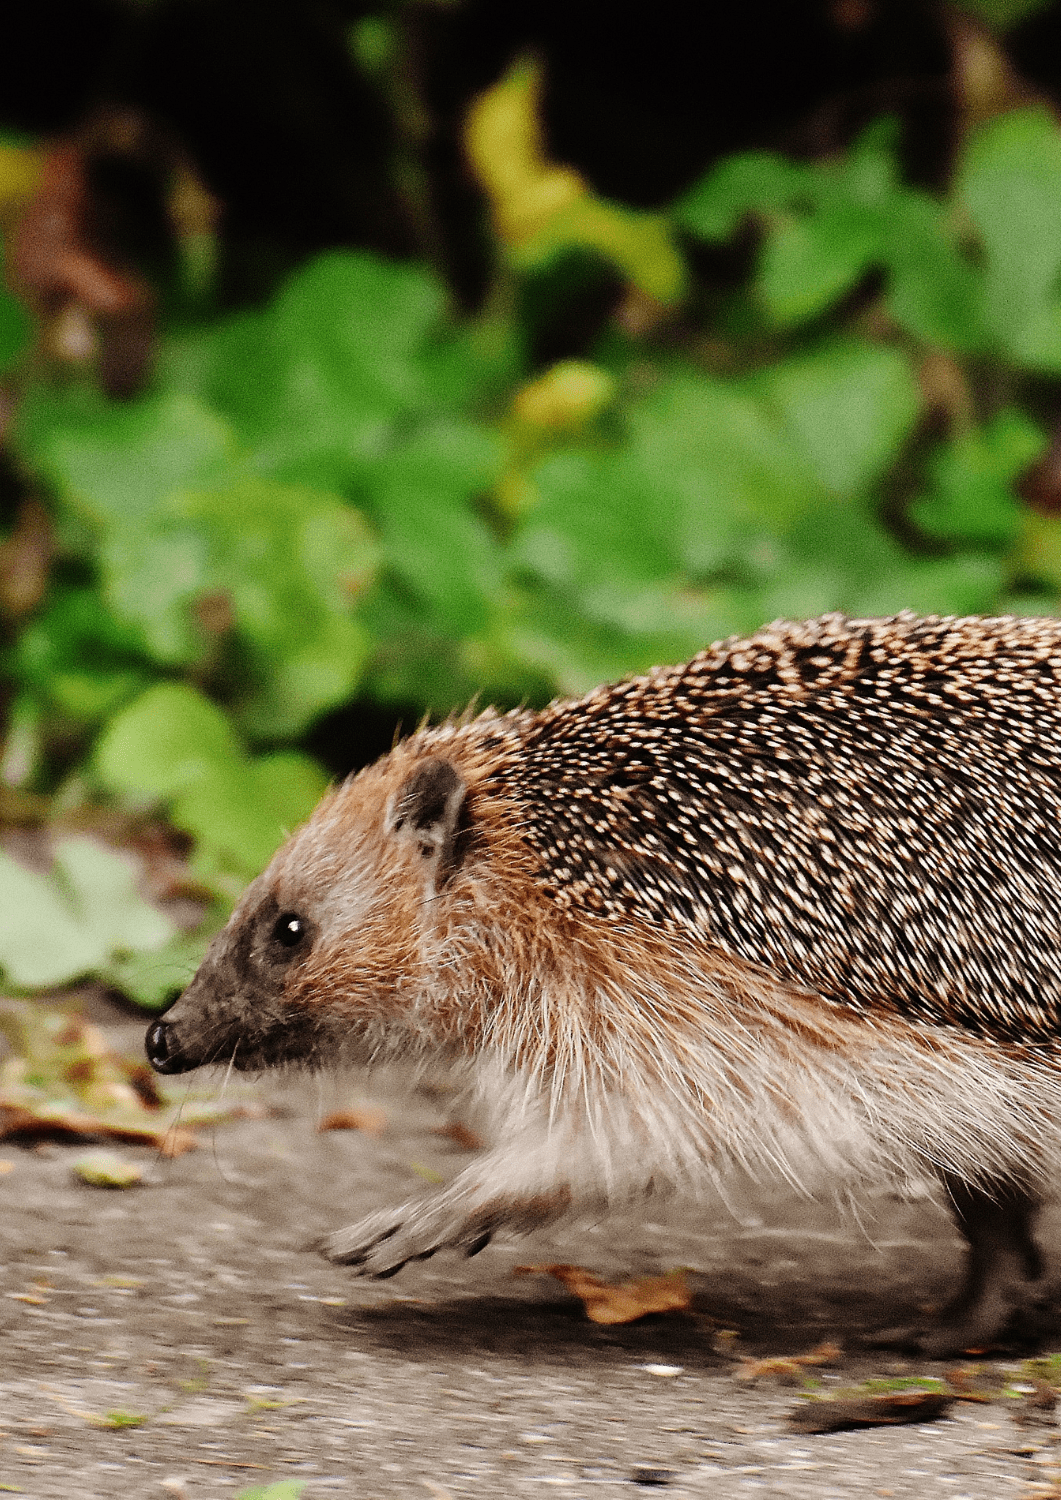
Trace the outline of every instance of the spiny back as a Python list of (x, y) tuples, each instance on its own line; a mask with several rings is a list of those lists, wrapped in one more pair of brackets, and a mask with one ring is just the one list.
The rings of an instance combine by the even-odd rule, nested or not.
[(809, 623), (772, 625), (749, 639), (724, 641), (680, 667), (660, 670), (524, 718), (517, 748), (504, 747), (492, 781), (522, 808), (524, 836), (540, 859), (546, 886), (560, 906), (698, 935), (847, 1006), (895, 1010), (1005, 1039), (1046, 1042), (1061, 1032), (1061, 621), (1002, 618), (849, 620), (835, 614)]

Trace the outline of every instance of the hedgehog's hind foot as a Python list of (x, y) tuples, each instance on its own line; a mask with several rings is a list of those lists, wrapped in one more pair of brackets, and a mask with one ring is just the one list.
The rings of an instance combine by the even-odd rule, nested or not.
[(891, 1329), (878, 1333), (869, 1341), (876, 1347), (896, 1348), (940, 1358), (985, 1351), (1027, 1352), (1036, 1348), (1057, 1331), (1057, 1317), (1044, 1294), (1042, 1257), (1033, 1233), (1040, 1202), (1036, 1195), (1014, 1182), (974, 1184), (944, 1174), (943, 1180), (958, 1227), (969, 1245), (962, 1289), (933, 1325)]
[(988, 1354), (1028, 1355), (1035, 1352), (1058, 1333), (1057, 1313), (1044, 1300), (1030, 1298), (1019, 1305), (992, 1306), (984, 1303), (960, 1313), (947, 1309), (938, 1318), (921, 1323), (891, 1327), (871, 1333), (864, 1341), (865, 1347), (921, 1355), (929, 1358), (948, 1359)]

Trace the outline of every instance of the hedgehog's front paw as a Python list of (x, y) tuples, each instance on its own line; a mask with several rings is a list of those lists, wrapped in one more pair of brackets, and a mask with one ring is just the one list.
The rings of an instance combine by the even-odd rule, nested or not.
[(327, 1236), (320, 1247), (330, 1260), (353, 1267), (358, 1274), (382, 1279), (394, 1275), (409, 1261), (427, 1259), (439, 1249), (449, 1247), (461, 1249), (469, 1256), (475, 1255), (489, 1243), (492, 1231), (487, 1223), (452, 1220), (439, 1213), (432, 1204), (412, 1201), (393, 1209), (385, 1210)]

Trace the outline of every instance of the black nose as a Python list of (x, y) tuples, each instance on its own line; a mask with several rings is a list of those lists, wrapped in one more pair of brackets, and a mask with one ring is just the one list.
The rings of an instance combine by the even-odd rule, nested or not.
[(163, 1021), (158, 1021), (148, 1029), (145, 1040), (145, 1047), (148, 1060), (154, 1070), (163, 1074), (171, 1074), (191, 1070), (196, 1064), (182, 1053), (176, 1041), (172, 1027)]

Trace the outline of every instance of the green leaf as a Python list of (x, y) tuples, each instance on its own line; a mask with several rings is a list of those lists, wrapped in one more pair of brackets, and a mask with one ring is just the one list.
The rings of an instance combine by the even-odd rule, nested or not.
[(203, 538), (208, 549), (207, 586), (229, 597), (237, 628), (254, 650), (259, 663), (259, 684), (239, 703), (243, 727), (262, 737), (296, 734), (312, 717), (345, 698), (355, 687), (368, 652), (367, 636), (352, 614), (352, 601), (366, 588), (375, 567), (377, 547), (359, 513), (328, 494), (258, 480), (221, 492), (184, 495), (175, 500), (173, 509), (188, 525), (189, 535)]
[(20, 301), (4, 287), (0, 286), (0, 373), (5, 373), (13, 368), (32, 343), (33, 325), (30, 316)]
[(252, 1487), (242, 1490), (234, 1500), (299, 1500), (305, 1485), (304, 1481), (285, 1480), (266, 1485)]
[(333, 613), (307, 622), (304, 640), (291, 640), (273, 653), (247, 654), (248, 683), (232, 710), (242, 730), (255, 739), (291, 738), (301, 732), (319, 715), (349, 698), (358, 684), (368, 660), (372, 642), (361, 621)]
[(54, 855), (56, 875), (80, 918), (101, 937), (108, 951), (153, 951), (169, 940), (175, 932), (171, 920), (140, 897), (136, 888), (136, 867), (129, 859), (87, 837), (71, 837), (58, 841)]
[(179, 931), (163, 946), (151, 951), (127, 951), (113, 955), (95, 971), (99, 979), (143, 1007), (154, 1009), (165, 1005), (190, 982), (201, 963), (210, 939), (222, 925), (230, 909), (228, 902), (217, 901), (207, 920), (192, 931)]
[(192, 835), (199, 845), (197, 867), (210, 874), (216, 869), (232, 869), (254, 875), (264, 868), (288, 832), (306, 820), (328, 785), (319, 768), (305, 757), (291, 752), (255, 761), (237, 760), (214, 763), (196, 783), (174, 800), (170, 814), (173, 824)]
[(940, 447), (929, 462), (929, 474), (934, 488), (929, 496), (911, 504), (911, 516), (930, 533), (953, 542), (1005, 549), (1014, 545), (1022, 526), (1023, 511), (1011, 485), (1045, 449), (1047, 441), (1042, 431), (1017, 409), (1008, 409), (998, 414), (987, 427), (956, 437)]
[(416, 718), (425, 710), (442, 717), (472, 700), (482, 683), (469, 665), (469, 648), (479, 643), (459, 640), (438, 621), (423, 600), (387, 569), (383, 571), (366, 599), (362, 614), (375, 646), (362, 689), (366, 696), (379, 702), (397, 705), (407, 714), (409, 705), (418, 705)]
[(747, 153), (724, 159), (674, 205), (673, 216), (679, 226), (704, 239), (717, 240), (729, 238), (749, 215), (776, 215), (797, 202), (816, 196), (818, 179), (814, 169), (791, 161), (777, 154), (763, 151)]
[(661, 527), (674, 529), (674, 544), (687, 569), (696, 577), (729, 565), (755, 547), (762, 536), (784, 531), (804, 510), (822, 499), (821, 483), (780, 422), (753, 393), (737, 384), (677, 372), (634, 408), (629, 417), (631, 452), (641, 474), (645, 506), (660, 517)]
[(984, 317), (999, 346), (1024, 366), (1053, 373), (1061, 372), (1061, 302), (1058, 285), (1061, 268), (1061, 132), (1046, 109), (1018, 110), (992, 120), (975, 132), (968, 146), (958, 181), (958, 193), (978, 231), (986, 260), (983, 284)]
[(172, 374), (226, 413), (248, 445), (258, 472), (289, 481), (341, 492), (363, 479), (365, 470), (391, 442), (395, 418), (426, 405), (433, 390), (429, 361), (438, 351), (446, 298), (439, 284), (420, 267), (388, 262), (366, 252), (342, 251), (320, 256), (293, 275), (267, 309), (241, 314), (185, 345)]
[(221, 710), (190, 688), (180, 684), (158, 684), (109, 724), (96, 747), (95, 762), (100, 781), (113, 793), (142, 802), (169, 802), (171, 821), (198, 841), (199, 867), (210, 874), (226, 869), (253, 876), (265, 865), (287, 831), (305, 819), (326, 788), (326, 781), (316, 764), (293, 751), (255, 759), (248, 757)]
[(566, 694), (581, 695), (604, 681), (613, 681), (631, 673), (646, 671), (654, 665), (685, 659), (714, 640), (762, 623), (755, 605), (742, 600), (736, 590), (720, 588), (699, 591), (660, 587), (653, 591), (645, 588), (629, 601), (632, 610), (626, 620), (596, 618), (560, 590), (538, 587), (525, 591), (520, 610), (510, 626), (512, 643), (523, 659), (533, 663)]
[(189, 664), (201, 659), (207, 643), (193, 608), (203, 596), (221, 597), (231, 612), (233, 625), (246, 651), (246, 690), (237, 707), (242, 725), (262, 738), (297, 734), (311, 718), (349, 695), (357, 682), (370, 648), (364, 629), (353, 617), (353, 601), (368, 587), (378, 550), (360, 513), (329, 494), (251, 477), (220, 490), (175, 493), (143, 527), (114, 527), (104, 539), (101, 558), (106, 595), (119, 615), (140, 625), (148, 649), (160, 663)]
[(901, 123), (895, 116), (885, 116), (870, 123), (851, 146), (846, 156), (835, 167), (828, 162), (821, 165), (819, 171), (825, 181), (835, 180), (841, 194), (852, 202), (869, 207), (890, 208), (901, 191), (897, 158), (901, 134)]
[[(817, 574), (829, 603), (826, 607), (860, 617), (891, 614), (907, 608), (920, 613), (979, 613), (997, 609), (1004, 574), (999, 559), (968, 553), (941, 560), (914, 558), (885, 530), (865, 504), (851, 499), (827, 502), (806, 513), (786, 543), (788, 561), (783, 563), (778, 583), (782, 589), (791, 590), (796, 579), (807, 583)], [(800, 616), (810, 611), (771, 608), (765, 612)]]
[(136, 887), (136, 867), (129, 858), (88, 838), (72, 837), (57, 842), (53, 869), (48, 875), (27, 869), (0, 850), (0, 963), (9, 983), (26, 990), (63, 984), (101, 968), (118, 951), (158, 951), (174, 934), (173, 922), (141, 898)]
[(371, 504), (382, 534), (383, 557), (392, 570), (407, 583), (441, 626), (459, 636), (475, 634), (487, 624), (492, 600), (500, 591), (501, 553), (493, 535), (474, 510), (474, 502), (488, 491), (500, 472), (502, 452), (494, 434), (469, 422), (450, 421), (424, 429), (379, 462), (371, 479)]
[(160, 683), (146, 692), (108, 725), (96, 747), (95, 758), (98, 771), (108, 789), (136, 798), (167, 799), (193, 788), (218, 765), (240, 764), (243, 753), (233, 729), (223, 712), (191, 687), (176, 683)]
[(597, 454), (561, 453), (546, 460), (532, 475), (539, 498), (512, 541), (512, 560), (554, 586), (570, 592), (590, 616), (618, 624), (645, 607), (647, 600), (658, 596), (658, 586), (673, 576), (678, 564), (675, 533), (681, 514), (677, 496), (657, 493), (652, 500), (642, 470), (625, 452)]
[(163, 665), (192, 665), (200, 660), (204, 651), (203, 637), (190, 609), (196, 599), (210, 591), (211, 574), (208, 536), (184, 524), (171, 514), (162, 513), (143, 525), (113, 526), (102, 540), (100, 559), (104, 598), (119, 619), (139, 626), (143, 651)]
[(227, 476), (238, 461), (232, 432), (220, 418), (196, 400), (173, 390), (129, 404), (115, 403), (76, 420), (60, 405), (42, 406), (30, 430), (29, 443), (40, 468), (66, 500), (94, 522), (130, 526), (154, 513), (176, 490), (211, 485)]
[(927, 195), (907, 188), (900, 181), (896, 161), (895, 120), (886, 119), (871, 125), (842, 161), (807, 167), (764, 152), (724, 161), (675, 211), (680, 222), (711, 239), (732, 231), (742, 214), (755, 210), (772, 225), (761, 252), (756, 288), (767, 313), (778, 323), (789, 326), (821, 315), (875, 267), (889, 271), (889, 306), (896, 319), (918, 337), (959, 349), (977, 349), (983, 341), (974, 269), (957, 251), (951, 226), (942, 206)]
[(136, 633), (106, 610), (96, 590), (85, 587), (59, 587), (53, 592), (44, 609), (29, 622), (17, 640), (9, 660), (10, 673), (22, 687), (30, 689), (34, 697), (79, 723), (92, 723), (114, 711), (146, 685), (151, 671)]
[(253, 765), (255, 790), (268, 810), (270, 819), (284, 837), (305, 821), (327, 789), (327, 782), (318, 764), (299, 752), (282, 751), (258, 757)]
[(991, 26), (1003, 30), (1016, 24), (1050, 4), (1050, 0), (962, 0), (962, 8), (977, 16)]
[(835, 341), (808, 355), (773, 366), (751, 384), (762, 393), (823, 485), (834, 493), (856, 493), (873, 483), (897, 454), (917, 419), (921, 403), (917, 381), (906, 359), (896, 350), (865, 342)]
[(610, 202), (589, 193), (581, 193), (559, 210), (543, 229), (512, 254), (521, 266), (532, 267), (572, 246), (596, 253), (617, 267), (631, 284), (666, 307), (677, 303), (686, 291), (687, 275), (684, 259), (676, 243), (671, 224), (664, 215), (639, 211), (626, 205)]
[(823, 491), (817, 504), (805, 510), (784, 538), (777, 538), (764, 558), (760, 574), (763, 604), (769, 606), (765, 613), (797, 617), (831, 608), (857, 613), (853, 605), (865, 592), (901, 569), (905, 559), (900, 545), (884, 530), (864, 496), (828, 497)]
[(422, 388), (415, 364), (432, 334), (438, 329), (447, 306), (442, 285), (421, 267), (386, 260), (366, 252), (336, 251), (318, 256), (289, 280), (276, 299), (273, 314), (283, 342), (291, 349), (309, 348), (322, 363), (337, 369), (344, 381), (355, 374), (389, 393), (396, 406), (408, 406), (420, 398)]
[(884, 259), (886, 236), (883, 215), (853, 202), (840, 202), (808, 218), (796, 219), (779, 229), (763, 246), (757, 286), (769, 314), (780, 324), (790, 324), (816, 317), (854, 286), (871, 266)]
[(972, 265), (957, 251), (943, 206), (921, 193), (906, 192), (891, 203), (885, 220), (886, 238), (885, 258), (890, 270), (887, 300), (890, 313), (903, 328), (925, 342), (961, 351), (978, 351), (986, 338), (980, 310), (978, 277)]
[[(1052, 586), (1054, 590), (1061, 591), (1061, 517), (1047, 516), (1028, 510), (1023, 514), (1020, 540), (1015, 560), (1016, 570), (1019, 574)], [(1053, 608), (1042, 612), (1050, 615), (1056, 611), (1056, 598)]]
[(445, 337), (430, 342), (418, 359), (426, 383), (428, 407), (434, 410), (465, 411), (484, 402), (506, 396), (511, 387), (524, 375), (526, 363), (526, 333), (513, 316), (490, 310), (476, 320), (447, 331)]
[[(531, 613), (514, 626), (522, 652), (554, 673), (566, 689), (609, 664), (629, 671), (676, 650), (697, 649), (718, 633), (749, 628), (768, 615), (837, 608), (862, 577), (852, 536), (836, 542), (836, 510), (829, 497), (863, 492), (877, 480), (911, 430), (919, 408), (918, 387), (903, 355), (874, 345), (840, 342), (742, 383), (673, 375), (629, 412), (629, 445), (610, 452), (556, 453), (531, 475), (539, 499), (525, 512), (512, 543), (512, 559), (543, 584)], [(895, 567), (903, 554), (864, 508), (852, 519), (853, 537), (869, 550), (863, 576), (875, 580), (882, 565)], [(578, 639), (563, 646), (554, 625), (561, 598), (578, 615), (616, 633), (592, 646), (586, 625), (570, 624)], [(748, 580), (744, 599), (720, 583), (735, 574)]]
[(907, 560), (905, 566), (894, 566), (852, 597), (849, 611), (860, 616), (886, 615), (907, 609), (919, 614), (969, 615), (997, 612), (1005, 579), (1005, 571), (1000, 559), (974, 553), (964, 553), (951, 558), (935, 560)]

